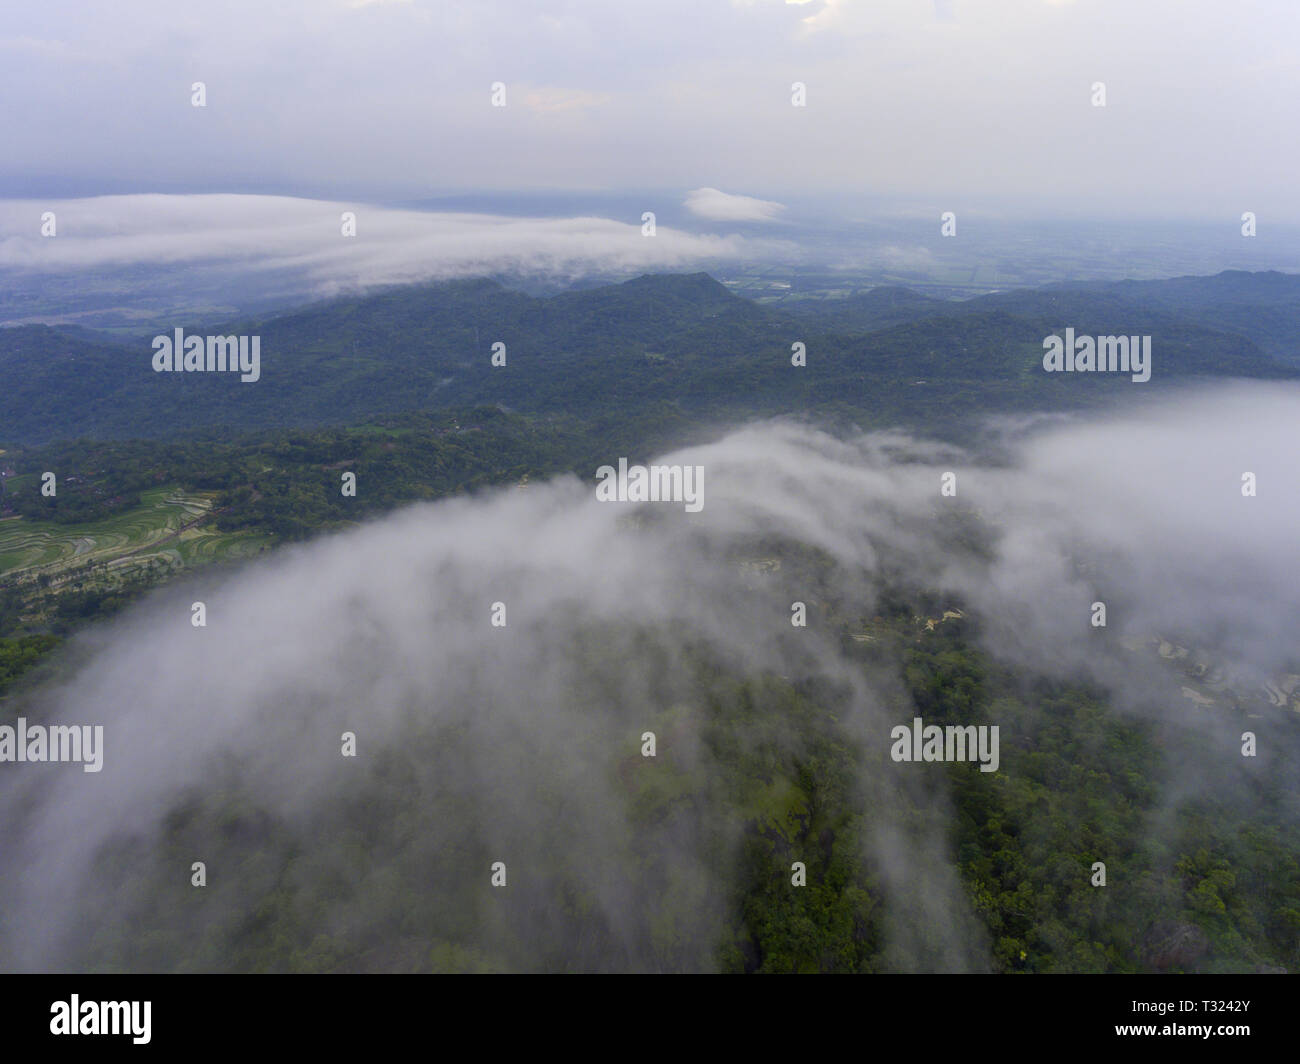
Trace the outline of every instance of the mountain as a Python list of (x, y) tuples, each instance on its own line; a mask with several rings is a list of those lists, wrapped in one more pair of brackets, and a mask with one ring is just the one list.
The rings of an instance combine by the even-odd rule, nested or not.
[(1107, 306), (1116, 312), (1134, 309), (1156, 310), (1218, 330), (1244, 335), (1256, 341), (1267, 354), (1290, 364), (1300, 363), (1300, 275), (1269, 271), (1254, 273), (1231, 269), (1209, 277), (1188, 276), (1152, 281), (1118, 281), (1060, 282), (1037, 288), (1013, 289), (958, 301), (937, 299), (901, 287), (881, 287), (843, 299), (791, 301), (781, 307), (800, 320), (815, 320), (842, 332), (868, 332), (929, 317), (985, 313), (995, 309), (1032, 317), (1062, 313), (1091, 313)]
[[(1250, 337), (1269, 355), (1292, 366), (1300, 366), (1300, 276), (1273, 271), (1254, 273), (1232, 270), (1209, 277), (1182, 277), (1157, 281), (1124, 281), (1105, 286), (1132, 304), (1176, 312), (1191, 320)], [(1095, 290), (1097, 286), (1085, 285), (1083, 290)]]
[[(0, 330), (0, 443), (30, 444), (71, 437), (166, 437), (197, 431), (350, 424), (378, 415), (488, 404), (532, 414), (638, 418), (656, 407), (696, 422), (784, 413), (812, 413), (933, 425), (990, 411), (1084, 406), (1132, 389), (1125, 374), (1049, 375), (1041, 367), (1043, 337), (1070, 326), (1080, 334), (1153, 336), (1153, 376), (1145, 391), (1191, 376), (1289, 377), (1297, 370), (1270, 358), (1245, 326), (1225, 328), (1177, 288), (1135, 297), (1117, 286), (1017, 290), (960, 302), (938, 301), (897, 288), (790, 311), (746, 301), (706, 274), (651, 275), (600, 287), (537, 298), (484, 279), (396, 287), (301, 307), (288, 312), (207, 326), (178, 322), (187, 335), (242, 335), (260, 338), (259, 380), (243, 382), (237, 373), (154, 373), (152, 337), (120, 344), (58, 327), (22, 326)], [(1205, 279), (1237, 321), (1266, 310), (1277, 319), (1268, 334), (1282, 336), (1300, 320), (1281, 274)], [(796, 343), (805, 344), (807, 365), (791, 365)], [(504, 344), (505, 366), (492, 365), (496, 344)]]

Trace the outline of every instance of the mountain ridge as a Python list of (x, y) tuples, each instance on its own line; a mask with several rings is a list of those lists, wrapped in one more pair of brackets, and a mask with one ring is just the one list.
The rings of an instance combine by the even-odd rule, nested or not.
[[(1067, 326), (1082, 334), (1156, 336), (1156, 380), (1202, 375), (1288, 378), (1300, 368), (1274, 359), (1247, 327), (1221, 328), (1177, 289), (1127, 299), (1112, 286), (1021, 289), (947, 303), (898, 286), (867, 292), (846, 306), (770, 307), (742, 298), (706, 272), (643, 275), (619, 283), (544, 296), (527, 295), (486, 277), (424, 283), (338, 297), (283, 312), (207, 325), (177, 323), (189, 335), (258, 335), (261, 380), (244, 384), (236, 373), (153, 373), (151, 336), (113, 345), (80, 331), (36, 324), (0, 330), (0, 442), (37, 443), (68, 437), (164, 437), (218, 426), (236, 429), (344, 424), (375, 415), (488, 403), (536, 415), (619, 413), (631, 418), (661, 402), (692, 418), (856, 411), (869, 419), (917, 419), (964, 402), (975, 412), (1090, 403), (1113, 383), (1092, 375), (1099, 387), (1063, 389), (1041, 372), (1042, 338)], [(1200, 281), (1196, 291), (1221, 291), (1217, 306), (1234, 308), (1238, 317), (1260, 317), (1273, 341), (1300, 330), (1300, 302), (1291, 313), (1290, 289), (1300, 294), (1300, 276), (1224, 274)], [(806, 366), (791, 365), (797, 343), (805, 345)], [(919, 378), (930, 388), (925, 398), (913, 391)], [(1255, 286), (1263, 289), (1256, 304), (1244, 300)]]

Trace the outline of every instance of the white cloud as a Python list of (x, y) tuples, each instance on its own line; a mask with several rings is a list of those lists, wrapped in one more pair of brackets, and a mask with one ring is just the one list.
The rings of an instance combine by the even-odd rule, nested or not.
[[(217, 194), (209, 195), (127, 195), (56, 201), (0, 200), (0, 268), (49, 273), (128, 265), (204, 264), (248, 270), (297, 270), (319, 291), (348, 286), (414, 282), (429, 279), (504, 273), (570, 278), (594, 272), (673, 270), (723, 259), (746, 259), (789, 249), (780, 244), (735, 236), (695, 235), (659, 225), (655, 237), (642, 236), (640, 219), (625, 221), (595, 217), (539, 218), (392, 209), (361, 204), (281, 197)], [(40, 215), (48, 209), (57, 215), (58, 236), (40, 237)], [(357, 214), (357, 236), (342, 237), (340, 216), (346, 210)]]
[[(635, 891), (646, 862), (629, 859), (628, 831), (704, 897), (725, 896), (731, 832), (639, 821), (615, 765), (649, 721), (682, 719), (671, 762), (689, 780), (721, 771), (708, 745), (693, 738), (709, 717), (680, 713), (741, 676), (787, 676), (826, 695), (857, 803), (871, 814), (860, 852), (878, 870), (894, 966), (982, 967), (990, 946), (969, 922), (940, 781), (879, 771), (891, 725), (912, 718), (894, 669), (877, 670), (841, 648), (838, 625), (811, 625), (793, 640), (774, 620), (805, 587), (809, 565), (781, 567), (750, 585), (735, 564), (767, 544), (798, 544), (857, 615), (871, 617), (884, 577), (956, 594), (978, 620), (972, 632), (998, 671), (1017, 663), (1053, 680), (1090, 678), (1128, 719), (1168, 737), (1158, 775), (1170, 801), (1220, 795), (1210, 787), (1232, 777), (1241, 711), (1192, 712), (1167, 664), (1088, 628), (1091, 601), (1105, 593), (1114, 637), (1167, 634), (1223, 663), (1227, 677), (1248, 664), (1261, 680), (1292, 671), (1300, 585), (1293, 547), (1300, 506), (1292, 489), (1300, 391), (1280, 384), (1222, 385), (1102, 419), (1039, 428), (992, 466), (897, 432), (839, 440), (794, 424), (756, 425), (663, 460), (708, 468), (708, 500), (698, 515), (667, 508), (632, 521), (574, 477), (414, 507), (208, 580), (204, 598), (225, 624), (218, 638), (194, 638), (185, 587), (159, 592), (134, 612), (85, 634), (41, 711), (52, 720), (102, 722), (111, 737), (102, 772), (0, 773), (0, 822), (7, 827), (0, 968), (75, 970), (99, 960), (100, 936), (154, 900), (175, 897), (176, 859), (166, 846), (147, 847), (204, 780), (214, 804), (229, 793), (276, 831), (268, 840), (334, 838), (341, 815), (377, 793), (421, 832), (400, 834), (402, 859), (385, 845), (316, 847), (329, 884), (313, 895), (307, 871), (290, 878), (292, 911), (320, 912), (305, 932), (346, 925), (349, 938), (392, 959), (407, 928), (385, 918), (393, 892), (429, 873), (428, 854), (459, 853), (454, 840), (510, 855), (511, 869), (562, 868), (596, 888), (591, 920), (608, 929), (608, 966), (663, 967), (655, 897)], [(524, 935), (534, 958), (566, 956), (548, 913), (507, 927), (462, 893), (439, 902), (489, 955), (505, 934)], [(264, 943), (225, 912), (244, 913), (259, 887), (214, 879), (208, 961), (238, 965)], [(388, 791), (340, 784), (337, 749), (324, 744), (347, 729), (360, 733), (365, 756), (397, 766)], [(1282, 709), (1265, 721), (1274, 756), (1259, 758), (1259, 786), (1295, 793), (1295, 737)], [(941, 470), (953, 470), (982, 519), (962, 531), (934, 516)], [(137, 966), (194, 965), (193, 953), (167, 955), (168, 942), (190, 944), (176, 906), (153, 910), (161, 934)], [(1155, 851), (1173, 849), (1180, 828), (1166, 806), (1143, 821)], [(508, 645), (483, 621), (486, 589), (511, 605)], [(183, 837), (216, 847), (222, 818), (193, 816)], [(1232, 500), (1243, 468), (1278, 489)], [(132, 851), (131, 876), (104, 876), (103, 855)], [(1016, 721), (1015, 698), (991, 700), (992, 722)], [(1002, 763), (1028, 772), (1023, 730)], [(800, 751), (794, 731), (772, 730), (773, 750)], [(428, 759), (447, 740), (465, 762)], [(722, 825), (706, 802), (688, 820)], [(415, 816), (452, 801), (457, 817)], [(712, 924), (693, 963), (708, 966)], [(441, 833), (452, 818), (470, 829)]]
[(694, 214), (707, 219), (719, 221), (770, 221), (785, 207), (782, 203), (726, 193), (714, 188), (704, 187), (688, 192), (683, 204)]

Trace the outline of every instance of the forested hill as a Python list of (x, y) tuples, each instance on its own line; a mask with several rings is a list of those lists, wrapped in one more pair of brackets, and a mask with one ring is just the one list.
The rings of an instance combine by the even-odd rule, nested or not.
[[(1213, 276), (1189, 276), (1150, 281), (1092, 282), (1065, 282), (1034, 289), (1016, 289), (958, 301), (944, 301), (897, 287), (883, 287), (843, 299), (791, 303), (795, 317), (847, 333), (871, 331), (928, 317), (978, 315), (1000, 310), (1022, 318), (1044, 321), (1070, 320), (1078, 332), (1088, 331), (1080, 323), (1131, 313), (1137, 308), (1171, 324), (1180, 320), (1251, 338), (1268, 355), (1290, 366), (1300, 366), (1300, 275), (1272, 271), (1253, 273), (1229, 269)], [(1098, 327), (1095, 331), (1107, 335), (1110, 329)]]
[[(996, 410), (1041, 409), (1092, 403), (1138, 387), (1122, 374), (1048, 375), (1041, 368), (1043, 336), (1070, 326), (1080, 334), (1152, 335), (1153, 373), (1144, 391), (1196, 375), (1279, 377), (1297, 374), (1268, 353), (1286, 358), (1288, 337), (1300, 334), (1300, 279), (1280, 274), (1231, 274), (1179, 281), (1010, 291), (953, 304), (893, 288), (843, 300), (766, 307), (740, 298), (706, 274), (643, 276), (625, 283), (537, 298), (483, 279), (405, 286), (316, 304), (272, 316), (221, 323), (176, 322), (187, 334), (260, 336), (260, 380), (242, 383), (237, 373), (155, 373), (150, 335), (122, 345), (56, 327), (24, 326), (0, 330), (0, 444), (32, 444), (67, 438), (172, 437), (190, 432), (356, 423), (374, 415), (488, 404), (532, 414), (640, 416), (656, 405), (688, 420), (798, 412), (839, 412), (870, 421), (904, 421), (929, 427)], [(795, 343), (806, 345), (806, 367), (790, 364)], [(491, 364), (497, 343), (504, 344), (505, 366)]]

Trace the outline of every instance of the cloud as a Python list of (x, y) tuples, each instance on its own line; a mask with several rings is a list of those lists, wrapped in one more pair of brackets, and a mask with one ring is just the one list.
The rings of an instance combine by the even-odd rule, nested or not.
[[(288, 271), (302, 278), (302, 288), (323, 293), (342, 288), (499, 273), (565, 279), (593, 274), (680, 269), (723, 260), (746, 260), (790, 248), (738, 236), (697, 235), (660, 225), (653, 237), (642, 236), (640, 216), (626, 221), (595, 217), (541, 218), (394, 209), (363, 204), (283, 197), (212, 194), (184, 196), (139, 195), (44, 201), (0, 200), (0, 269), (46, 274), (131, 266), (168, 266), (184, 264), (262, 274)], [(53, 210), (57, 220), (57, 236), (41, 237), (41, 214)], [(341, 217), (346, 210), (356, 214), (356, 237), (343, 237)]]
[(757, 222), (771, 221), (779, 212), (785, 209), (783, 204), (740, 195), (726, 193), (714, 188), (705, 187), (689, 191), (683, 203), (687, 209), (697, 216), (716, 221)]
[[(890, 968), (973, 971), (989, 966), (989, 943), (957, 876), (943, 778), (886, 760), (891, 726), (911, 718), (896, 676), (847, 655), (833, 624), (791, 630), (790, 601), (810, 600), (814, 615), (872, 616), (885, 573), (962, 599), (991, 658), (1052, 678), (1090, 677), (1111, 690), (1116, 711), (1177, 724), (1193, 755), (1162, 754), (1174, 784), (1203, 794), (1241, 766), (1232, 713), (1191, 707), (1161, 658), (1127, 650), (1123, 638), (1173, 637), (1240, 670), (1242, 697), (1291, 660), (1300, 604), (1300, 571), (1293, 565), (1300, 388), (1230, 385), (1091, 421), (1015, 426), (997, 463), (894, 431), (840, 439), (794, 424), (757, 424), (664, 459), (705, 467), (704, 509), (604, 504), (576, 477), (406, 509), (368, 526), (275, 554), (223, 579), (202, 571), (109, 627), (84, 635), (62, 682), (35, 695), (23, 709), (61, 722), (105, 725), (104, 769), (95, 775), (8, 766), (1, 776), (0, 968), (256, 968), (276, 954), (247, 914), (263, 901), (302, 964), (318, 958), (322, 938), (345, 951), (345, 965), (391, 969), (427, 965), (430, 937), (448, 936), (512, 967), (651, 970), (710, 968), (741, 829), (723, 818), (706, 785), (728, 771), (706, 742), (704, 707), (727, 695), (730, 676), (777, 676), (812, 684), (845, 749), (856, 750), (855, 796), (870, 819), (862, 856), (878, 877)], [(675, 736), (657, 785), (678, 789), (662, 820), (639, 820), (637, 789), (626, 777), (645, 729)], [(509, 865), (514, 904), (486, 905), (480, 887), (492, 859)], [(1295, 775), (1287, 730), (1261, 718), (1275, 753), (1258, 771)], [(212, 885), (199, 903), (174, 893), (195, 859), (208, 861)], [(778, 544), (798, 545), (787, 564), (757, 576), (740, 563)], [(1018, 773), (1025, 740), (1004, 728), (1000, 771)], [(1088, 627), (1092, 601), (1110, 603), (1110, 629)], [(190, 628), (190, 599), (206, 601), (209, 628)], [(342, 731), (356, 733), (361, 759), (339, 758)], [(1258, 473), (1259, 497), (1239, 493), (1241, 468)], [(801, 754), (776, 715), (781, 756)], [(957, 498), (939, 497), (942, 471), (956, 473)], [(489, 625), (493, 601), (507, 603), (507, 627)], [(800, 557), (828, 567), (813, 583)], [(728, 723), (730, 741), (748, 743), (745, 727)], [(100, 951), (129, 927), (120, 953)]]

